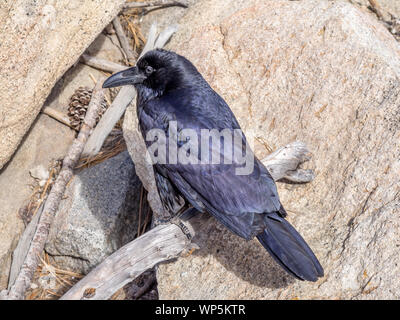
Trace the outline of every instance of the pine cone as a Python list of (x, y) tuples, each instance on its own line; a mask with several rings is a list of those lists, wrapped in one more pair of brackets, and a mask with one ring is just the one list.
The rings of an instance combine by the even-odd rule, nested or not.
[[(87, 111), (88, 106), (90, 102), (92, 93), (92, 89), (85, 87), (79, 87), (70, 98), (68, 113), (72, 127), (77, 131), (81, 130), (82, 123)], [(107, 100), (103, 100), (101, 106), (98, 116), (96, 120), (96, 125), (101, 117), (107, 109), (108, 105), (106, 101)]]

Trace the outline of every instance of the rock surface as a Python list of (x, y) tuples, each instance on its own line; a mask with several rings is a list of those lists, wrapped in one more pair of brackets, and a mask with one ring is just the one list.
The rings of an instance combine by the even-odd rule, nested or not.
[[(325, 268), (325, 277), (314, 283), (296, 281), (285, 274), (269, 256), (257, 241), (248, 242), (233, 235), (212, 219), (201, 237), (197, 240), (202, 249), (158, 268), (158, 288), (161, 299), (304, 299), (311, 298), (334, 299), (387, 299), (400, 297), (400, 282), (392, 275), (400, 273), (400, 259), (398, 253), (400, 245), (400, 125), (400, 47), (393, 37), (374, 17), (345, 2), (319, 1), (268, 1), (262, 4), (258, 1), (202, 0), (192, 7), (180, 23), (180, 30), (173, 38), (168, 47), (190, 59), (216, 91), (224, 97), (236, 115), (247, 136), (254, 139), (256, 155), (261, 159), (268, 151), (266, 146), (276, 148), (295, 140), (305, 141), (314, 155), (309, 167), (315, 170), (316, 178), (313, 182), (305, 185), (278, 184), (281, 199), (289, 213), (289, 219), (309, 243)], [(129, 124), (134, 122), (133, 110), (128, 109), (124, 129), (128, 131)], [(127, 134), (128, 145), (137, 143)]]
[(141, 183), (136, 175), (134, 166), (127, 152), (124, 152), (91, 168), (85, 169), (76, 175), (68, 186), (54, 222), (51, 228), (48, 240), (45, 249), (55, 260), (60, 267), (86, 274), (101, 261), (120, 247), (133, 239), (136, 234)]
[(156, 22), (159, 30), (163, 30), (169, 26), (173, 25), (177, 25), (180, 19), (186, 14), (187, 10), (201, 0), (185, 0), (184, 2), (189, 8), (185, 8), (176, 6), (167, 7), (160, 10), (149, 10), (149, 12), (140, 19), (140, 27), (142, 34), (147, 35), (151, 25)]
[[(1, 207), (0, 218), (0, 288), (6, 288), (12, 254), (24, 226), (18, 215), (18, 211), (29, 199), (32, 193), (31, 185), (36, 185), (29, 172), (37, 167), (48, 168), (52, 159), (63, 159), (76, 133), (64, 125), (44, 114), (40, 113), (18, 149), (10, 161), (0, 172), (0, 203)], [(74, 67), (69, 69), (56, 84), (43, 105), (67, 114), (69, 99), (76, 89), (81, 86), (92, 88), (94, 84), (90, 74), (97, 78), (102, 77), (102, 72), (79, 63)], [(115, 44), (117, 40), (115, 35), (107, 37), (101, 33), (85, 52), (100, 58), (108, 59), (118, 63), (122, 56), (120, 50)]]
[(96, 0), (92, 1), (44, 0), (35, 1), (18, 0), (16, 1), (1, 1), (0, 6), (0, 41), (1, 45), (0, 58), (1, 69), (0, 76), (0, 95), (2, 99), (2, 107), (0, 111), (0, 169), (8, 161), (27, 132), (38, 114), (46, 98), (56, 82), (75, 61), (118, 12), (125, 0)]
[[(397, 0), (374, 0), (380, 7), (383, 11), (384, 10), (383, 14), (385, 15), (385, 18), (388, 17), (390, 21), (390, 18), (389, 14), (390, 14), (398, 18), (400, 17), (400, 2)], [(369, 0), (347, 0), (351, 3), (356, 4), (365, 8), (370, 8), (371, 4)]]
[(0, 277), (0, 288), (6, 288), (12, 253), (24, 228), (24, 223), (20, 218), (18, 212), (21, 207), (27, 203), (33, 191), (30, 185), (36, 185), (34, 180), (31, 176), (29, 171), (39, 166), (41, 166), (47, 169), (52, 159), (58, 159), (63, 158), (74, 137), (72, 130), (45, 115), (40, 115), (25, 138), (10, 162), (0, 172)]
[(379, 0), (379, 3), (383, 9), (393, 15), (398, 18), (400, 18), (400, 2), (396, 0)]

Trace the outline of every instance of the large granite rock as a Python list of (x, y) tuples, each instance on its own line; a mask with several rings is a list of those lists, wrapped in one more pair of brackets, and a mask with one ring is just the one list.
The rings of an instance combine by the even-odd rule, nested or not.
[(78, 0), (74, 1), (62, 0), (16, 0), (16, 1), (0, 1), (0, 41), (1, 45), (0, 56), (1, 65), (0, 78), (0, 95), (2, 99), (2, 106), (0, 110), (0, 170), (10, 158), (35, 119), (48, 95), (56, 82), (64, 73), (79, 57), (101, 31), (118, 13), (125, 0), (98, 0), (90, 1)]
[[(158, 267), (158, 288), (161, 299), (294, 299), (298, 298), (349, 299), (400, 298), (400, 282), (394, 275), (400, 272), (398, 249), (400, 245), (400, 124), (400, 47), (391, 34), (371, 15), (346, 2), (318, 1), (250, 1), (202, 0), (192, 7), (180, 23), (180, 30), (173, 38), (168, 47), (190, 59), (209, 82), (226, 100), (236, 115), (247, 136), (254, 138), (256, 154), (261, 158), (268, 152), (266, 145), (275, 148), (296, 140), (305, 141), (314, 154), (309, 167), (315, 170), (316, 178), (312, 183), (301, 185), (278, 184), (280, 196), (289, 213), (289, 218), (314, 250), (325, 269), (325, 276), (316, 283), (299, 282), (287, 276), (256, 241), (247, 242), (233, 235), (212, 219), (198, 241), (202, 248), (191, 255)], [(133, 110), (128, 109), (124, 126), (129, 145), (135, 143), (129, 127), (135, 127)]]
[(77, 174), (67, 188), (65, 196), (61, 203), (54, 222), (51, 227), (45, 250), (54, 258), (56, 263), (63, 268), (82, 273), (86, 273), (114, 251), (134, 238), (137, 231), (140, 192), (141, 184), (135, 173), (135, 168), (127, 152), (124, 152), (95, 166), (84, 170)]

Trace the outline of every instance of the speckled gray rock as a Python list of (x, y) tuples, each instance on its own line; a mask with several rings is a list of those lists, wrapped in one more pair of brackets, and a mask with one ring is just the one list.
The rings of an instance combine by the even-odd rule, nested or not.
[(140, 192), (141, 184), (135, 173), (134, 165), (126, 151), (116, 156), (88, 169), (83, 170), (75, 176), (68, 187), (50, 231), (48, 240), (45, 249), (55, 260), (58, 265), (64, 268), (71, 269), (77, 272), (86, 273), (114, 251), (134, 238), (136, 234)]
[[(247, 135), (255, 141), (254, 150), (261, 159), (268, 151), (266, 146), (276, 148), (295, 140), (305, 141), (314, 155), (308, 166), (316, 171), (316, 179), (311, 183), (303, 185), (278, 184), (280, 196), (289, 214), (289, 219), (312, 247), (325, 269), (325, 276), (316, 283), (299, 282), (288, 277), (269, 256), (257, 241), (248, 242), (233, 235), (212, 220), (198, 240), (201, 250), (170, 263), (159, 266), (157, 275), (160, 299), (339, 299), (353, 299), (400, 298), (400, 281), (395, 275), (400, 273), (400, 185), (399, 181), (400, 163), (400, 47), (393, 37), (375, 17), (344, 1), (266, 1), (202, 0), (191, 8), (180, 22), (180, 30), (173, 38), (168, 47), (189, 58), (209, 82), (228, 102)], [(126, 118), (132, 121), (134, 115), (128, 114)]]

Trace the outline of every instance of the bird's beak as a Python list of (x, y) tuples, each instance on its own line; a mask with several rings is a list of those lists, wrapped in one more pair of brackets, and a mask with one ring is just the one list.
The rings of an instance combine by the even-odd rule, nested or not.
[(108, 88), (126, 85), (133, 85), (141, 83), (146, 79), (146, 76), (140, 73), (139, 69), (136, 67), (131, 67), (131, 68), (118, 72), (107, 78), (103, 84), (103, 88)]

